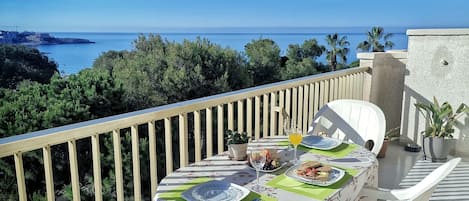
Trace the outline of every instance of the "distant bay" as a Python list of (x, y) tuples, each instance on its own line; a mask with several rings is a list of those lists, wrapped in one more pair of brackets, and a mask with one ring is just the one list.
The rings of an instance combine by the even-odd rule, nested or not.
[[(244, 51), (244, 46), (252, 40), (262, 38), (269, 38), (274, 40), (282, 50), (281, 54), (284, 55), (289, 44), (302, 44), (304, 40), (315, 38), (321, 44), (326, 45), (325, 35), (337, 32), (341, 35), (345, 35), (350, 43), (350, 51), (348, 55), (348, 63), (356, 60), (356, 47), (358, 43), (366, 39), (365, 33), (369, 28), (358, 27), (360, 28), (217, 28), (182, 29), (168, 30), (160, 30), (153, 32), (171, 41), (182, 42), (184, 39), (193, 40), (199, 36), (208, 39), (213, 43), (219, 44), (223, 47), (229, 47), (238, 51)], [(37, 47), (41, 52), (45, 52), (47, 56), (59, 64), (59, 71), (65, 74), (74, 74), (85, 68), (91, 67), (95, 59), (105, 52), (111, 50), (133, 50), (132, 43), (141, 33), (116, 33), (56, 32), (50, 34), (56, 37), (71, 38), (81, 38), (90, 40), (96, 42), (91, 44), (42, 45)], [(406, 28), (385, 28), (386, 33), (394, 33), (391, 39), (395, 44), (394, 49), (407, 49), (407, 37), (405, 33)], [(318, 60), (325, 62), (325, 55)], [(143, 34), (148, 36), (148, 33)]]

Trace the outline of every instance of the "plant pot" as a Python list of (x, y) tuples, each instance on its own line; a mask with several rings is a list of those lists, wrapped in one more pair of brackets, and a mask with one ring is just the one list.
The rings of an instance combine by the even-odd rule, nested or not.
[(232, 144), (228, 145), (228, 147), (230, 158), (232, 158), (232, 160), (245, 160), (247, 155), (247, 143), (243, 144)]
[(378, 152), (377, 158), (384, 158), (387, 150), (387, 148), (389, 141), (388, 139), (384, 139), (382, 146), (379, 153)]
[(447, 157), (449, 153), (451, 148), (455, 146), (455, 139), (451, 139), (436, 137), (426, 137), (425, 136), (423, 145), (424, 151), (425, 156), (431, 158), (432, 162), (445, 162), (447, 161)]

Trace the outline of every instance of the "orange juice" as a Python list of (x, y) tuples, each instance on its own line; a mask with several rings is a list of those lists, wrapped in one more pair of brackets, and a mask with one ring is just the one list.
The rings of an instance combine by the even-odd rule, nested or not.
[(290, 143), (294, 145), (295, 146), (296, 146), (300, 144), (302, 140), (302, 136), (301, 133), (292, 133), (288, 135), (290, 136), (289, 137)]

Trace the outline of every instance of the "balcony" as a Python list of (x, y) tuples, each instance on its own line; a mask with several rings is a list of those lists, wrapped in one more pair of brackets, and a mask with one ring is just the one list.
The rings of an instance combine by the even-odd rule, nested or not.
[[(419, 85), (412, 82), (416, 78), (410, 78), (411, 82), (404, 82), (404, 76), (414, 76), (417, 71), (407, 65), (421, 65), (412, 59), (419, 58), (418, 39), (414, 44), (411, 37), (436, 37), (432, 35), (410, 35), (408, 52), (368, 53), (358, 55), (361, 60), (359, 67), (305, 77), (177, 103), (89, 121), (0, 139), (0, 160), (14, 162), (14, 170), (19, 200), (28, 200), (28, 182), (44, 183), (47, 200), (57, 200), (56, 181), (60, 180), (70, 184), (71, 196), (74, 201), (82, 200), (85, 192), (91, 191), (95, 200), (105, 200), (110, 193), (115, 200), (149, 200), (155, 194), (159, 180), (176, 169), (226, 151), (223, 134), (226, 129), (245, 131), (255, 139), (283, 134), (283, 114), (278, 112), (278, 107), (284, 108), (303, 130), (307, 130), (315, 113), (326, 103), (338, 99), (356, 99), (369, 101), (379, 105), (386, 115), (387, 128), (401, 127), (401, 142), (419, 142), (418, 135), (408, 131), (415, 128), (419, 129), (418, 118), (415, 127), (405, 122), (416, 113), (408, 108), (411, 101), (421, 98), (425, 99), (428, 95), (419, 94), (412, 86)], [(399, 181), (388, 176), (397, 174), (399, 179), (404, 177), (413, 164), (421, 155), (398, 151), (402, 148), (400, 144), (393, 144), (387, 155), (394, 155), (381, 160), (381, 186), (396, 187)], [(28, 167), (43, 172), (44, 178), (27, 178)], [(68, 170), (68, 175), (56, 175), (57, 170), (53, 168), (55, 163), (65, 164), (64, 170)], [(396, 160), (394, 156), (406, 161), (399, 166), (392, 166), (391, 161)], [(103, 185), (112, 185), (113, 192), (103, 192)], [(62, 150), (62, 157), (63, 161), (56, 161), (57, 150)], [(85, 172), (92, 172), (91, 181), (85, 181)], [(92, 184), (93, 189), (84, 189), (82, 184), (87, 182)], [(113, 173), (103, 172), (102, 166), (111, 167)], [(41, 167), (31, 167), (30, 161), (36, 161)], [(77, 144), (84, 145), (90, 149), (77, 149)], [(464, 155), (465, 151), (456, 149), (455, 154)], [(125, 172), (126, 167), (131, 167), (132, 172)], [(133, 189), (131, 195), (124, 189)], [(112, 161), (110, 165), (102, 161)], [(455, 64), (452, 69), (459, 68)], [(469, 44), (463, 48), (469, 49)], [(469, 32), (462, 35), (467, 37)]]

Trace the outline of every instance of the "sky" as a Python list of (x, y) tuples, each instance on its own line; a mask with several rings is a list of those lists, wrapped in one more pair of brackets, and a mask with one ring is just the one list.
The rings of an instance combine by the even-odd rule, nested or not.
[(0, 0), (0, 29), (12, 29), (36, 31), (80, 31), (103, 32), (145, 32), (163, 28), (206, 27), (348, 27), (368, 27), (372, 26), (422, 28), (453, 27), (469, 28), (469, 0), (321, 0), (179, 0), (54, 0)]

